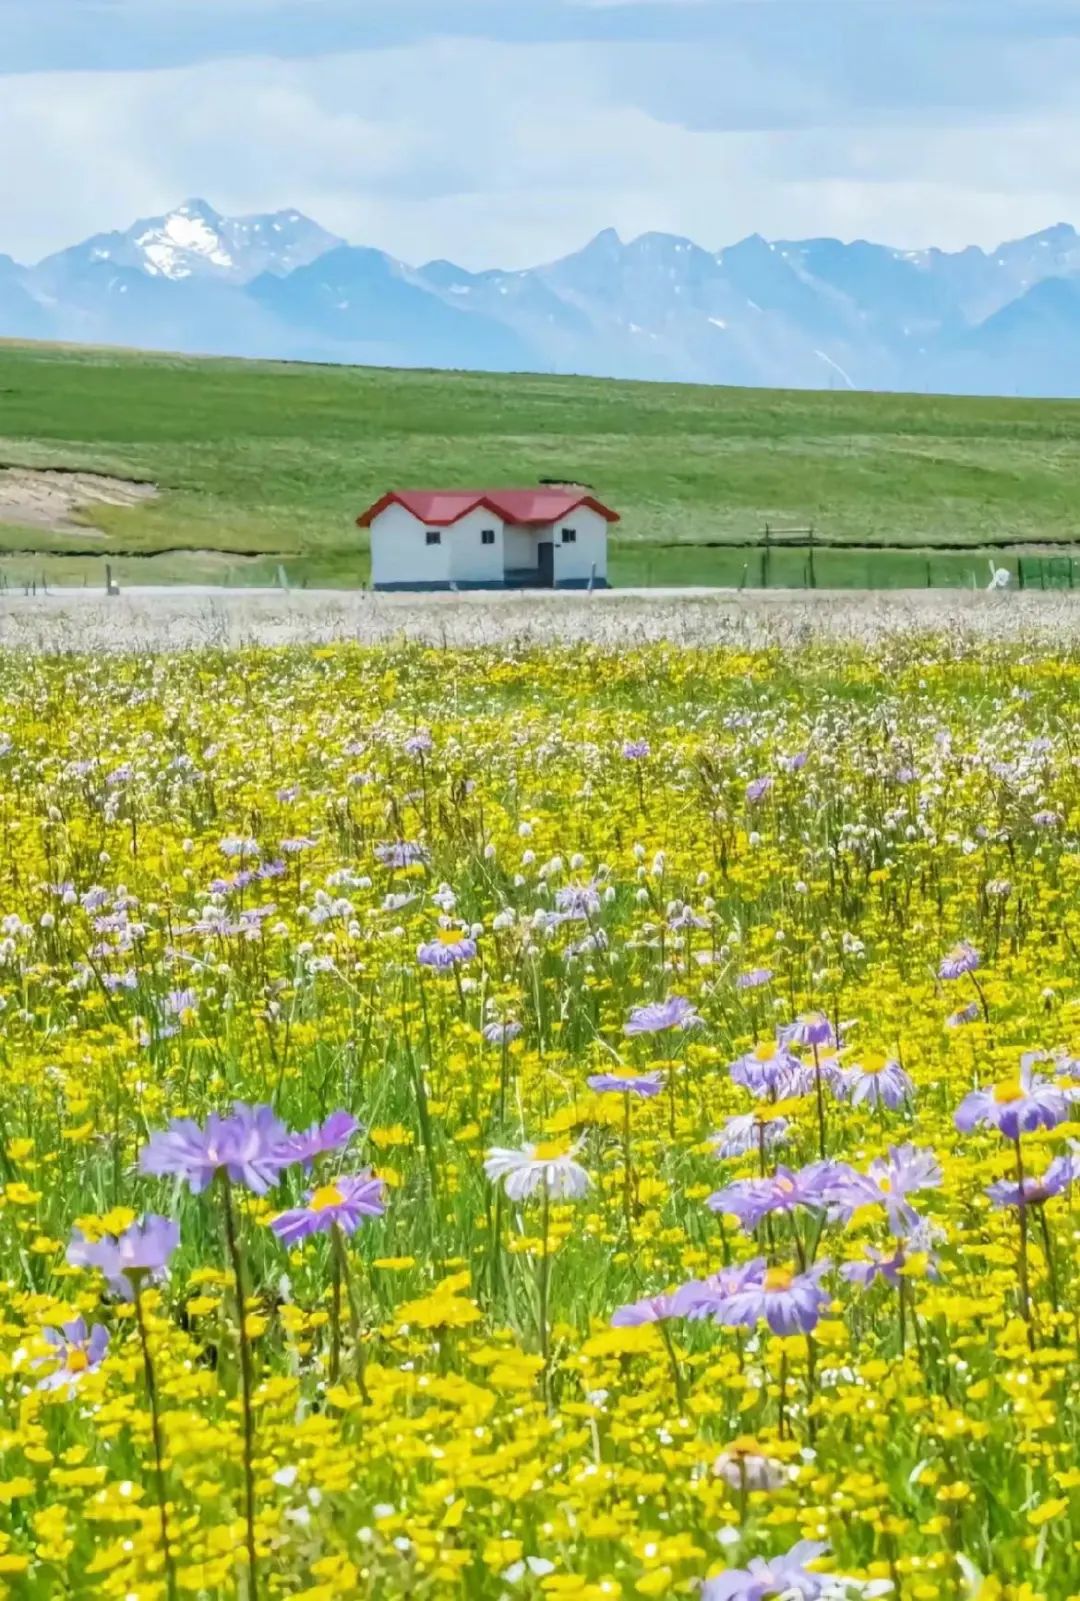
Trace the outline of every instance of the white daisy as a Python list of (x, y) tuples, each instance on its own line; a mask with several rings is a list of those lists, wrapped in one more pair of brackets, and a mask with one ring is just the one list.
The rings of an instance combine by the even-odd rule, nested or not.
[(514, 1201), (524, 1200), (542, 1190), (555, 1199), (578, 1198), (586, 1193), (591, 1183), (588, 1173), (575, 1159), (581, 1145), (567, 1146), (558, 1142), (546, 1142), (538, 1144), (526, 1143), (520, 1148), (494, 1148), (488, 1151), (484, 1165), (487, 1176), (493, 1182), (503, 1181), (507, 1196)]

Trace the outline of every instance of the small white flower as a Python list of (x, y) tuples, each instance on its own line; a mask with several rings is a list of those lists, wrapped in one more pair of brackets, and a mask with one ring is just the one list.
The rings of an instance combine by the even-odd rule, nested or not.
[(588, 1173), (575, 1159), (581, 1145), (563, 1147), (555, 1143), (534, 1144), (528, 1143), (519, 1148), (493, 1148), (488, 1151), (484, 1165), (486, 1176), (494, 1183), (502, 1180), (508, 1199), (522, 1201), (543, 1190), (554, 1199), (578, 1198), (587, 1192), (591, 1183)]

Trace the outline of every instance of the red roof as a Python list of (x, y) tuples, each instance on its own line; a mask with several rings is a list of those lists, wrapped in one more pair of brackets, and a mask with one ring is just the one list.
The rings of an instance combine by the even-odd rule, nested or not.
[(393, 504), (402, 505), (420, 521), (432, 526), (450, 526), (475, 509), (483, 507), (504, 521), (518, 525), (546, 525), (564, 519), (583, 506), (597, 513), (610, 523), (619, 521), (618, 514), (581, 489), (544, 486), (539, 488), (456, 491), (452, 490), (412, 490), (388, 492), (357, 519), (358, 526), (368, 527), (376, 517)]

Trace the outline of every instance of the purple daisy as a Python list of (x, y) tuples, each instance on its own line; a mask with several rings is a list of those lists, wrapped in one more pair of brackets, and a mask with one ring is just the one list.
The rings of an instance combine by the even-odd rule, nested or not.
[(1025, 1176), (1022, 1188), (1016, 1181), (1000, 1180), (988, 1186), (986, 1192), (996, 1207), (1038, 1206), (1069, 1189), (1080, 1177), (1080, 1161), (1075, 1154), (1055, 1157), (1041, 1176)]
[(752, 1327), (764, 1320), (777, 1335), (812, 1332), (831, 1297), (819, 1282), (831, 1270), (831, 1262), (824, 1258), (802, 1274), (789, 1267), (767, 1267), (759, 1280), (728, 1296), (717, 1309), (716, 1320), (723, 1326)]
[(783, 1463), (764, 1455), (753, 1440), (741, 1439), (732, 1442), (715, 1461), (712, 1472), (735, 1490), (762, 1491), (776, 1490), (788, 1481), (788, 1471)]
[(403, 868), (429, 861), (429, 852), (424, 845), (406, 840), (379, 844), (374, 847), (374, 853), (380, 864), (393, 868)]
[(192, 1013), (196, 1011), (199, 1005), (199, 997), (197, 992), (190, 988), (168, 991), (163, 1000), (163, 1009), (168, 1015), (179, 1017), (186, 1013)]
[(672, 1294), (661, 1294), (619, 1307), (611, 1316), (611, 1327), (633, 1327), (656, 1323), (680, 1315), (676, 1308), (676, 1296)]
[(672, 1299), (674, 1315), (696, 1321), (709, 1317), (717, 1319), (728, 1299), (750, 1285), (759, 1283), (768, 1265), (764, 1258), (759, 1257), (742, 1264), (723, 1268), (702, 1280), (691, 1280), (677, 1289)]
[(775, 1597), (790, 1597), (792, 1601), (817, 1601), (833, 1583), (828, 1577), (808, 1572), (806, 1565), (822, 1556), (829, 1548), (821, 1542), (800, 1540), (787, 1553), (769, 1558), (753, 1558), (745, 1569), (732, 1569), (705, 1582), (700, 1592), (700, 1601), (763, 1601)]
[(803, 1047), (835, 1047), (838, 1043), (833, 1028), (826, 1015), (820, 1011), (813, 1011), (801, 1015), (791, 1024), (779, 1032), (784, 1045)]
[(490, 1045), (501, 1045), (510, 1043), (522, 1033), (523, 1027), (520, 1022), (510, 1020), (504, 1022), (494, 1021), (484, 1025), (481, 1031), (483, 1039)]
[(786, 1098), (795, 1091), (801, 1081), (804, 1070), (802, 1061), (787, 1046), (781, 1038), (762, 1044), (730, 1064), (731, 1080), (760, 1097)]
[(902, 1270), (914, 1256), (923, 1255), (928, 1256), (927, 1275), (934, 1280), (940, 1277), (936, 1258), (932, 1251), (929, 1238), (920, 1239), (917, 1233), (910, 1238), (896, 1243), (889, 1254), (871, 1245), (864, 1246), (865, 1255), (862, 1259), (844, 1263), (839, 1268), (840, 1275), (848, 1282), (864, 1289), (868, 1288), (880, 1279), (895, 1289), (901, 1281)]
[(634, 1008), (624, 1027), (624, 1034), (628, 1036), (647, 1035), (675, 1029), (687, 1030), (703, 1022), (690, 1001), (681, 996), (673, 995), (662, 1002), (650, 1003)]
[(773, 786), (773, 778), (768, 775), (762, 775), (750, 781), (746, 786), (745, 793), (747, 801), (752, 804), (759, 802)]
[(746, 1232), (752, 1232), (766, 1216), (779, 1212), (788, 1213), (803, 1208), (825, 1211), (829, 1208), (840, 1182), (847, 1183), (847, 1173), (839, 1163), (815, 1162), (796, 1172), (781, 1164), (774, 1174), (765, 1178), (738, 1180), (709, 1196), (705, 1204), (715, 1212), (735, 1216)]
[(633, 1094), (643, 1098), (651, 1098), (661, 1093), (665, 1082), (664, 1074), (658, 1070), (642, 1074), (607, 1073), (592, 1075), (587, 1078), (588, 1086), (597, 1093), (614, 1093)]
[(918, 1217), (907, 1197), (923, 1189), (939, 1187), (942, 1181), (942, 1169), (934, 1151), (908, 1144), (890, 1147), (887, 1157), (874, 1159), (865, 1175), (851, 1172), (848, 1178), (834, 1187), (833, 1196), (839, 1218), (849, 1219), (860, 1207), (879, 1204), (885, 1208), (892, 1233), (901, 1235), (917, 1225)]
[(104, 1326), (96, 1323), (90, 1330), (81, 1316), (64, 1324), (61, 1333), (48, 1326), (42, 1330), (44, 1338), (52, 1348), (52, 1357), (39, 1359), (34, 1365), (39, 1366), (46, 1360), (56, 1359), (58, 1366), (38, 1383), (38, 1389), (48, 1391), (58, 1390), (66, 1387), (71, 1393), (90, 1371), (99, 1366), (107, 1353), (110, 1337)]
[(330, 1114), (322, 1124), (314, 1124), (307, 1130), (288, 1135), (281, 1154), (288, 1154), (289, 1163), (301, 1162), (308, 1168), (317, 1156), (331, 1152), (343, 1150), (362, 1126), (351, 1113), (343, 1109)]
[(740, 991), (756, 989), (769, 983), (773, 977), (773, 970), (765, 968), (756, 968), (737, 975), (734, 981), (734, 987)]
[(449, 930), (437, 939), (420, 945), (417, 952), (417, 958), (420, 964), (441, 971), (449, 971), (458, 965), (477, 957), (477, 945), (475, 940), (459, 930)]
[(950, 950), (941, 961), (939, 968), (939, 977), (944, 980), (954, 980), (977, 969), (980, 964), (980, 954), (968, 941), (961, 941)]
[(967, 1095), (955, 1114), (955, 1125), (960, 1132), (968, 1133), (980, 1126), (995, 1128), (1006, 1138), (1014, 1141), (1040, 1127), (1052, 1128), (1069, 1118), (1069, 1096), (1055, 1085), (1033, 1072), (1030, 1059), (1021, 1062), (1019, 1077), (1000, 1082), (987, 1089), (974, 1090)]
[(946, 1028), (956, 1028), (979, 1020), (981, 1013), (978, 1003), (973, 1001), (964, 1007), (951, 1014), (946, 1020)]
[(645, 739), (626, 740), (622, 747), (622, 755), (626, 760), (641, 761), (648, 757), (651, 749), (649, 742)]
[(270, 1222), (271, 1229), (284, 1244), (291, 1245), (310, 1235), (337, 1227), (346, 1235), (352, 1235), (364, 1219), (382, 1216), (385, 1211), (385, 1186), (383, 1180), (366, 1171), (358, 1175), (338, 1177), (333, 1183), (315, 1188), (309, 1192), (304, 1205), (281, 1213)]
[(96, 1242), (88, 1241), (79, 1229), (74, 1230), (66, 1255), (71, 1266), (96, 1268), (103, 1273), (111, 1289), (125, 1299), (132, 1300), (145, 1279), (160, 1277), (179, 1242), (179, 1226), (175, 1221), (156, 1214), (151, 1214), (134, 1223), (118, 1237), (108, 1236)]
[(283, 1169), (297, 1159), (288, 1149), (289, 1132), (267, 1105), (253, 1106), (237, 1101), (230, 1116), (210, 1115), (204, 1128), (189, 1118), (172, 1120), (168, 1128), (155, 1133), (139, 1155), (140, 1172), (152, 1176), (175, 1176), (185, 1181), (194, 1194), (203, 1192), (221, 1171), (233, 1182), (244, 1185), (260, 1196), (277, 1183)]
[(770, 1150), (786, 1141), (790, 1127), (788, 1119), (781, 1117), (761, 1117), (755, 1112), (731, 1116), (711, 1139), (716, 1155), (723, 1158), (740, 1156), (751, 1150)]
[(897, 1110), (914, 1097), (914, 1086), (904, 1069), (895, 1060), (884, 1060), (880, 1064), (865, 1066), (854, 1064), (842, 1071), (842, 1082), (846, 1097), (853, 1106), (864, 1105), (877, 1109)]

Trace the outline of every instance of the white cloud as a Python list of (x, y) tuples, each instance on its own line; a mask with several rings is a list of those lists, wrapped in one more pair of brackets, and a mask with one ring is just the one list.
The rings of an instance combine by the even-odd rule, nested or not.
[[(229, 212), (297, 205), (340, 234), (414, 260), (445, 254), (472, 266), (530, 264), (574, 249), (605, 225), (628, 235), (654, 228), (687, 234), (714, 248), (750, 232), (879, 237), (901, 245), (989, 243), (1072, 215), (1080, 176), (1080, 117), (1044, 88), (1046, 112), (983, 107), (962, 120), (847, 105), (833, 112), (831, 99), (779, 54), (771, 74), (759, 54), (730, 41), (710, 57), (717, 102), (727, 97), (728, 126), (681, 114), (678, 85), (692, 101), (710, 87), (694, 45), (626, 43), (503, 43), (474, 39), (428, 39), (418, 44), (314, 58), (217, 60), (155, 71), (38, 73), (0, 77), (0, 148), (20, 151), (20, 160), (0, 165), (0, 248), (27, 260), (106, 226), (121, 226), (199, 193)], [(650, 73), (664, 94), (647, 94)]]

